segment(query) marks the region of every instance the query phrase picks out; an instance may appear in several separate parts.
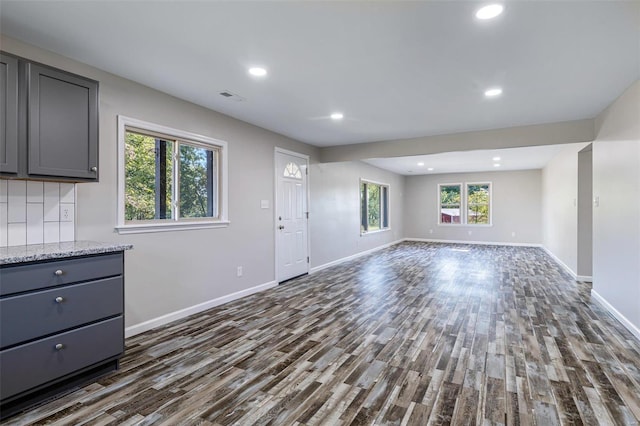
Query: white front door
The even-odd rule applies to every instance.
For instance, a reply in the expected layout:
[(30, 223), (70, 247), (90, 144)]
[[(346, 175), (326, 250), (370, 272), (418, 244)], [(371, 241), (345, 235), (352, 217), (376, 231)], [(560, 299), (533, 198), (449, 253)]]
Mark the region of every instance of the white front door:
[(281, 282), (300, 275), (307, 273), (309, 269), (307, 224), (308, 220), (307, 201), (307, 187), (308, 157), (276, 149), (275, 157), (276, 173), (276, 257), (277, 261), (276, 268), (277, 281)]

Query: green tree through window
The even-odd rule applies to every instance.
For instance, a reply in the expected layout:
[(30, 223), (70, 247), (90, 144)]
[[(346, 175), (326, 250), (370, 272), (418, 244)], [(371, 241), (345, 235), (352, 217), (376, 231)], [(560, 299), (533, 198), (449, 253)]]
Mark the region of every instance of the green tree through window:
[[(179, 206), (179, 218), (209, 218), (218, 216), (218, 187), (219, 151), (215, 148), (210, 148), (177, 140), (147, 135), (134, 131), (126, 131), (125, 138), (125, 221), (134, 221), (175, 219), (175, 205)], [(178, 188), (173, 184), (179, 182)]]
[(360, 188), (361, 214), (361, 233), (374, 231), (389, 228), (389, 215), (388, 211), (389, 197), (389, 187), (386, 185), (378, 184), (365, 181), (361, 181)]
[(450, 224), (475, 225), (491, 225), (491, 183), (469, 183), (461, 184), (438, 184), (439, 208), (439, 224), (446, 225)]
[(490, 197), (489, 184), (467, 184), (467, 202), (468, 212), (467, 223), (472, 224), (489, 224), (489, 213)]

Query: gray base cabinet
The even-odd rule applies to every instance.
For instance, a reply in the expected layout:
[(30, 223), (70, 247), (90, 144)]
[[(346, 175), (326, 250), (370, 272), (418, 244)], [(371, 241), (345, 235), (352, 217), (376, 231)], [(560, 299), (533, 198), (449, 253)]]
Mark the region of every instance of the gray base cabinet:
[(0, 418), (4, 418), (66, 389), (115, 369), (124, 351), (124, 252), (118, 252), (91, 256), (25, 264), (2, 265), (0, 269)]
[(3, 130), (0, 134), (0, 175), (7, 177), (81, 182), (98, 180), (98, 82), (5, 53), (0, 53), (0, 118)]

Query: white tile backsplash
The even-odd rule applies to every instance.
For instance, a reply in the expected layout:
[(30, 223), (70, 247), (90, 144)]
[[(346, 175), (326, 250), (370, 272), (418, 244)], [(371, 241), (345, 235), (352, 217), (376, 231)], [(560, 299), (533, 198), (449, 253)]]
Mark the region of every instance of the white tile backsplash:
[(60, 241), (60, 222), (44, 222), (44, 243), (54, 243)]
[(65, 241), (73, 241), (75, 237), (75, 184), (67, 183), (9, 180), (0, 179), (0, 246), (11, 246), (29, 244), (50, 243)]
[(7, 186), (8, 182), (7, 180), (0, 180), (0, 203), (7, 203), (8, 185)]
[[(0, 202), (0, 247), (8, 245), (8, 232), (7, 211), (8, 206), (6, 202)], [(0, 181), (1, 184), (4, 181)]]
[(26, 222), (22, 223), (8, 223), (8, 245), (11, 246), (22, 245), (26, 244)]
[(8, 223), (26, 223), (26, 181), (12, 180), (8, 182)]
[(44, 182), (44, 218), (45, 222), (58, 222), (59, 220), (60, 186), (59, 188), (60, 183), (56, 183)]
[(75, 185), (70, 183), (60, 183), (60, 203), (75, 203)]
[(60, 222), (60, 226), (59, 233), (60, 242), (66, 242), (75, 240), (75, 224), (72, 222)]
[(44, 237), (44, 216), (43, 203), (27, 203), (27, 222), (26, 234), (27, 244), (39, 244), (43, 243)]
[(27, 203), (43, 203), (43, 182), (31, 181), (27, 181), (27, 200), (26, 198)]

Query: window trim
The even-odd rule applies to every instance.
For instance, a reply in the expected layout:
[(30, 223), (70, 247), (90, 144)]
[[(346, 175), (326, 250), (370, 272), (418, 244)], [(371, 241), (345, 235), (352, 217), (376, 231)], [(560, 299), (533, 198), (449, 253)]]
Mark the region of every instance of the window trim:
[[(118, 131), (118, 141), (117, 210), (117, 223), (115, 228), (119, 234), (158, 232), (181, 230), (213, 228), (227, 227), (230, 222), (228, 218), (228, 165), (227, 142), (201, 135), (121, 115), (117, 115)], [(219, 215), (217, 219), (205, 218), (179, 218), (177, 214), (173, 220), (151, 220), (133, 224), (125, 222), (125, 154), (126, 134), (127, 130), (148, 134), (174, 138), (195, 146), (200, 145), (205, 148), (213, 147), (219, 150), (219, 163), (220, 167), (218, 188), (219, 192)]]
[[(493, 186), (491, 181), (474, 181), (472, 182), (465, 182), (464, 190), (465, 192), (465, 223), (467, 226), (480, 227), (489, 227), (493, 226), (492, 218), (493, 210), (493, 195), (492, 186)], [(488, 185), (489, 189), (489, 201), (488, 205), (489, 209), (488, 222), (487, 224), (473, 223), (468, 223), (468, 187), (471, 185)]]
[[(391, 195), (391, 186), (390, 184), (377, 181), (369, 179), (361, 178), (360, 177), (358, 185), (358, 191), (359, 217), (358, 226), (360, 230), (360, 236), (363, 236), (382, 232), (386, 232), (391, 230), (391, 213), (390, 209)], [(388, 226), (384, 228), (381, 227), (380, 229), (371, 231), (367, 230), (362, 230), (362, 210), (361, 193), (361, 188), (363, 183), (373, 184), (378, 186), (387, 188), (387, 196), (386, 211)]]
[[(464, 191), (465, 185), (461, 182), (457, 182), (453, 183), (439, 183), (437, 186), (437, 197), (438, 201), (437, 206), (438, 212), (437, 217), (439, 226), (451, 226), (456, 227), (465, 225), (464, 208), (464, 202), (465, 196)], [(441, 189), (444, 186), (460, 186), (460, 224), (452, 223), (442, 222), (442, 218)]]
[[(493, 227), (493, 222), (492, 218), (493, 214), (493, 185), (492, 181), (472, 181), (468, 182), (438, 183), (436, 188), (437, 190), (437, 225), (445, 227)], [(468, 185), (489, 185), (489, 223), (485, 224), (468, 223)], [(458, 224), (442, 222), (441, 211), (441, 186), (460, 186), (461, 190), (461, 202), (460, 206), (461, 212), (461, 223)]]

